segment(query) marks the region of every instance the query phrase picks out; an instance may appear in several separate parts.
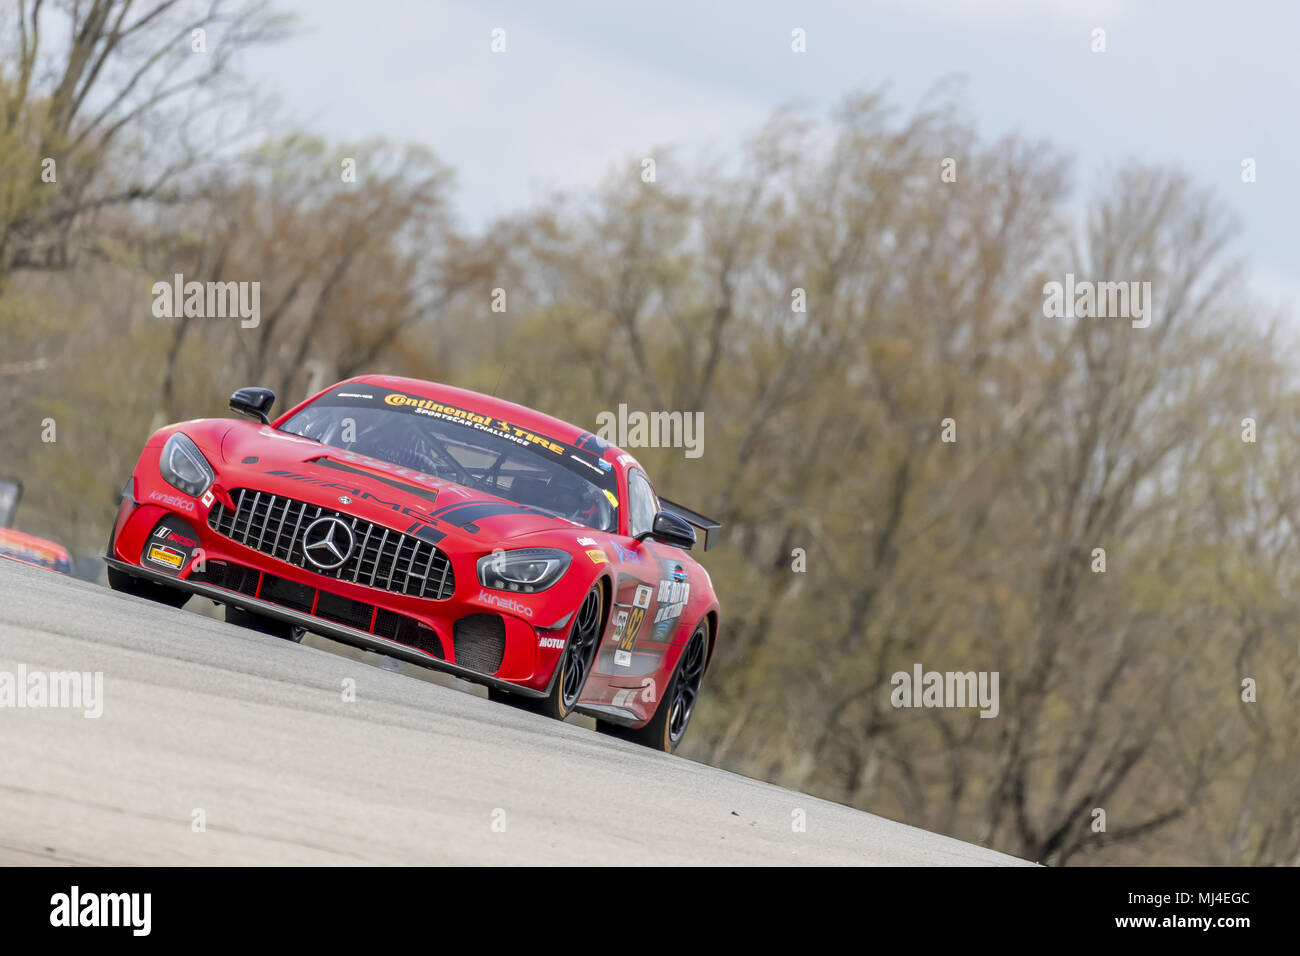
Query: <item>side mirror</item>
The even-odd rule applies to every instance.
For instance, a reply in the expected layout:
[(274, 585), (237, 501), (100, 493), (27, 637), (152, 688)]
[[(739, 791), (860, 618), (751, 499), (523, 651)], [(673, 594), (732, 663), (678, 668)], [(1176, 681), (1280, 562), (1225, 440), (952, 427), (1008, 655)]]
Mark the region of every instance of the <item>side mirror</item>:
[(258, 420), (265, 424), (269, 424), (269, 413), (275, 401), (275, 394), (271, 389), (260, 387), (246, 387), (235, 391), (230, 398), (230, 409), (238, 413)]
[(696, 535), (693, 527), (681, 517), (671, 512), (665, 511), (659, 511), (654, 518), (651, 531), (649, 537), (660, 542), (687, 550), (691, 549), (696, 543)]

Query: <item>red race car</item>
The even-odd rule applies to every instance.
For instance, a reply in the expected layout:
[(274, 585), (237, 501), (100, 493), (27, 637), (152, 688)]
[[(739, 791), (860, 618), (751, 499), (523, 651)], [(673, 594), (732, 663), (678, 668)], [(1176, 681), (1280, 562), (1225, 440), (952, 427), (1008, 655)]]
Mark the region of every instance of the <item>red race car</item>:
[(676, 747), (689, 723), (718, 633), (718, 603), (706, 571), (687, 555), (700, 528), (707, 540), (719, 523), (658, 497), (635, 458), (586, 431), (530, 409), (470, 391), (399, 377), (363, 376), (330, 387), (271, 422), (272, 391), (244, 388), (232, 395), (231, 409), (256, 420), (203, 419), (162, 428), (149, 439), (124, 492), (106, 557), (111, 588), (180, 607), (194, 593), (226, 605), (226, 620), (296, 641), (307, 631), (487, 685), (489, 696), (563, 720), (576, 710), (594, 716), (601, 729), (668, 752)]

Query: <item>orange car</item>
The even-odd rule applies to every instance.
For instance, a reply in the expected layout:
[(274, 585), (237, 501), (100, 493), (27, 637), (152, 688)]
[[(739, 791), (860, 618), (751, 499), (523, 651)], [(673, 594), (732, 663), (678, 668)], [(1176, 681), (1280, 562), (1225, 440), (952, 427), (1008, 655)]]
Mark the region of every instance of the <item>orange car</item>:
[(71, 573), (71, 559), (67, 549), (53, 542), (9, 528), (0, 528), (0, 557), (7, 558), (31, 565), (66, 574)]

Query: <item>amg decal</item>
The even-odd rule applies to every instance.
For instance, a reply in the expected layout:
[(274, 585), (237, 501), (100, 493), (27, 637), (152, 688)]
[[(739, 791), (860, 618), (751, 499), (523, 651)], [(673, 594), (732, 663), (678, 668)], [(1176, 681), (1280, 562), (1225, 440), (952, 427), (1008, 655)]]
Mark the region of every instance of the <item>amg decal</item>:
[(373, 503), (432, 525), (436, 520), (429, 512), (395, 501), (389, 501), (367, 491), (348, 485), (323, 479), (315, 476), (300, 474), (283, 470), (271, 470), (266, 474), (301, 482), (328, 489), (337, 490)]

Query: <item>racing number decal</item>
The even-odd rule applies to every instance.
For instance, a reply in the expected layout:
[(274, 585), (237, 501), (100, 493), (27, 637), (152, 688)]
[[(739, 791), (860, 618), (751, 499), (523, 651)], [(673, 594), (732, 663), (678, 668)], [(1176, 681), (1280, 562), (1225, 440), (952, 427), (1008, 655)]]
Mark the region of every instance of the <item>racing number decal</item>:
[(633, 607), (630, 613), (628, 625), (624, 634), (618, 645), (620, 650), (630, 651), (634, 645), (635, 639), (645, 615), (645, 609), (640, 607)]
[(618, 623), (615, 634), (615, 640), (619, 649), (625, 651), (631, 650), (646, 614), (653, 591), (651, 587), (641, 584), (637, 589), (632, 608), (627, 612), (619, 612)]

